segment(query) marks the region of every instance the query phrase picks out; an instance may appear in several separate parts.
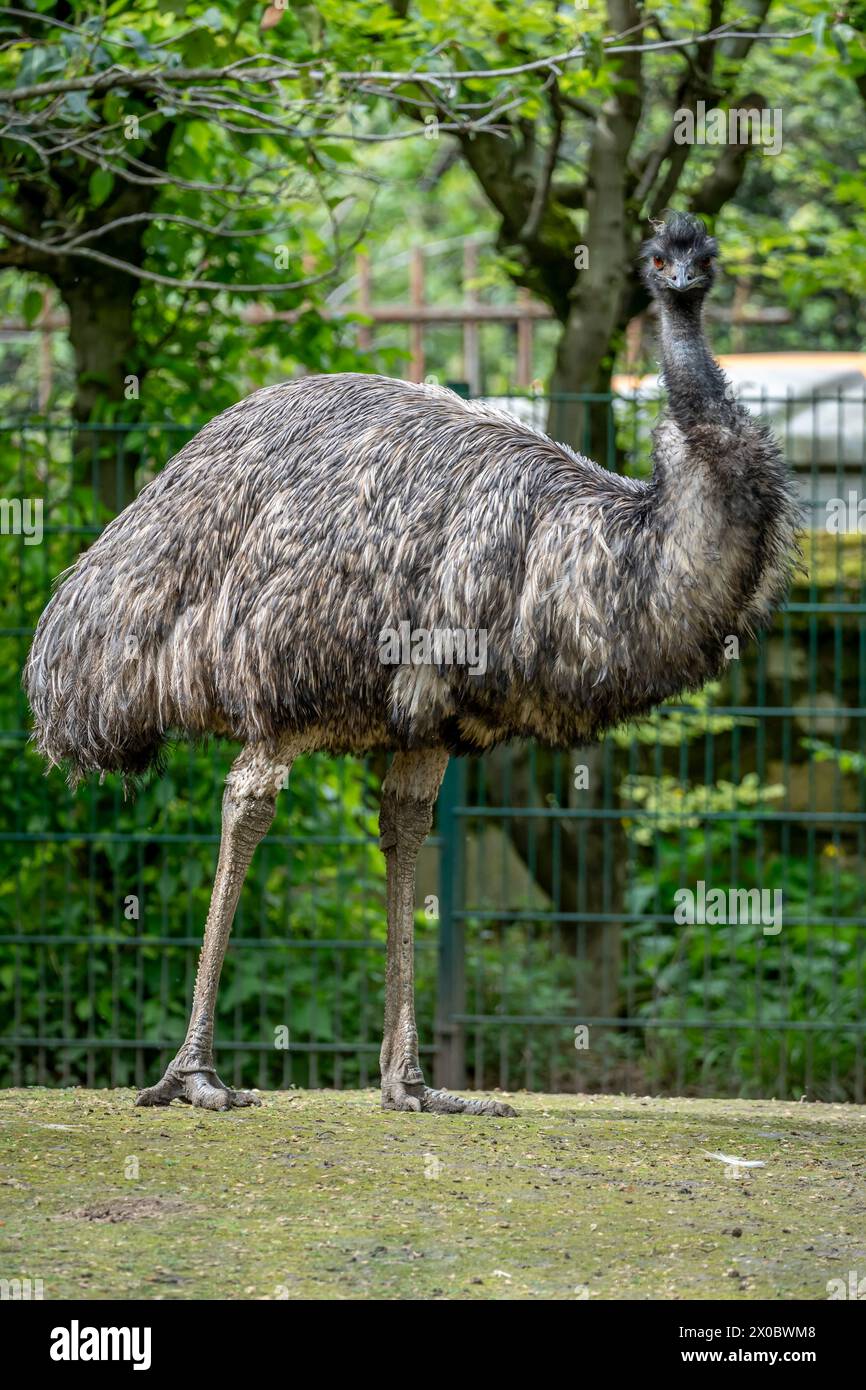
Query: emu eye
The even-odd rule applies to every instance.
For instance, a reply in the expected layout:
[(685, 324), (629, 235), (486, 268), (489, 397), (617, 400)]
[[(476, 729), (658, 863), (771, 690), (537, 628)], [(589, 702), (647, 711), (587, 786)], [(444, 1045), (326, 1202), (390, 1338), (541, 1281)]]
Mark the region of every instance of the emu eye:
[(707, 257), (702, 259), (700, 263), (700, 268), (703, 270), (708, 270), (711, 266), (712, 261), (711, 257)]
[(656, 269), (660, 270), (664, 268), (665, 262), (663, 258), (659, 256), (653, 256), (653, 263)]

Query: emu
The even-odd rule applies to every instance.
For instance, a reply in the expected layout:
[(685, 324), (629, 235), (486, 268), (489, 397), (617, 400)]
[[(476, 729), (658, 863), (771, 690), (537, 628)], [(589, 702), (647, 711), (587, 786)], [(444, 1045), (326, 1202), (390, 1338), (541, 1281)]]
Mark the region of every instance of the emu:
[[(217, 989), (234, 913), (253, 851), (272, 823), (276, 792), (295, 758), (317, 750), (357, 754), (384, 749), (394, 754), (382, 786), (379, 842), (386, 858), (387, 964), (380, 1088), (385, 1109), (505, 1116), (515, 1112), (501, 1101), (463, 1098), (427, 1086), (419, 1062), (413, 984), (414, 873), (449, 755), (478, 753), (515, 737), (570, 748), (720, 674), (729, 636), (747, 637), (766, 624), (786, 592), (795, 556), (799, 513), (788, 472), (772, 435), (735, 400), (703, 337), (702, 304), (713, 280), (717, 246), (701, 222), (681, 213), (658, 225), (642, 253), (642, 274), (658, 309), (668, 412), (655, 432), (650, 480), (616, 475), (501, 412), (435, 387), (358, 374), (314, 376), (261, 389), (206, 424), (69, 570), (41, 617), (24, 672), (38, 747), (51, 764), (67, 764), (72, 782), (91, 772), (139, 775), (157, 763), (167, 736), (222, 736), (244, 745), (225, 779), (220, 850), (186, 1038), (161, 1080), (138, 1095), (139, 1105), (165, 1105), (178, 1098), (212, 1110), (254, 1104), (256, 1096), (224, 1086), (214, 1069), (213, 1042)], [(382, 633), (485, 632), (485, 661), (476, 665), (382, 660)]]

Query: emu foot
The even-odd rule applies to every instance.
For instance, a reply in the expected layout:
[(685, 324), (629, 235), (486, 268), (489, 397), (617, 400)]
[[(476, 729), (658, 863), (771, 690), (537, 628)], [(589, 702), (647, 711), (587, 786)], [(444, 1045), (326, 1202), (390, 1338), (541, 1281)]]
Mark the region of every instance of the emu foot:
[(135, 1102), (137, 1106), (166, 1106), (176, 1099), (191, 1105), (212, 1110), (223, 1110), (260, 1104), (260, 1100), (251, 1092), (234, 1090), (223, 1083), (212, 1066), (198, 1059), (188, 1060), (176, 1058), (169, 1066), (160, 1082), (139, 1092)]
[(395, 1079), (382, 1082), (382, 1108), (387, 1109), (445, 1114), (464, 1114), (497, 1117), (515, 1117), (518, 1113), (507, 1103), (493, 1100), (467, 1099), (442, 1090), (432, 1089), (421, 1081), (416, 1083), (408, 1083)]

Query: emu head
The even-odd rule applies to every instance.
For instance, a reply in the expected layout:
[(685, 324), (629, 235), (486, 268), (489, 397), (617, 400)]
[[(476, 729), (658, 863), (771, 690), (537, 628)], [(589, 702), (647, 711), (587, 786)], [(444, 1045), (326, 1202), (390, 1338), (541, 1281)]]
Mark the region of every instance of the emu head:
[(718, 251), (717, 241), (709, 235), (703, 222), (690, 214), (675, 213), (665, 222), (654, 223), (654, 234), (642, 247), (642, 273), (645, 284), (654, 297), (674, 297), (701, 298), (709, 291), (714, 279), (714, 264)]

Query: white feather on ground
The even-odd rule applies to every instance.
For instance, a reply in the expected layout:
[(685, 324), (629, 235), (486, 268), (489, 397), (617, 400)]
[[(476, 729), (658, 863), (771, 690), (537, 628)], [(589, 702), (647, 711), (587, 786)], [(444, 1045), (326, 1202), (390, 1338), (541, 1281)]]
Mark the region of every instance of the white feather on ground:
[(707, 1151), (703, 1151), (706, 1156), (729, 1165), (748, 1168), (761, 1167), (766, 1166), (764, 1161), (758, 1160), (750, 1160), (724, 1154)]

